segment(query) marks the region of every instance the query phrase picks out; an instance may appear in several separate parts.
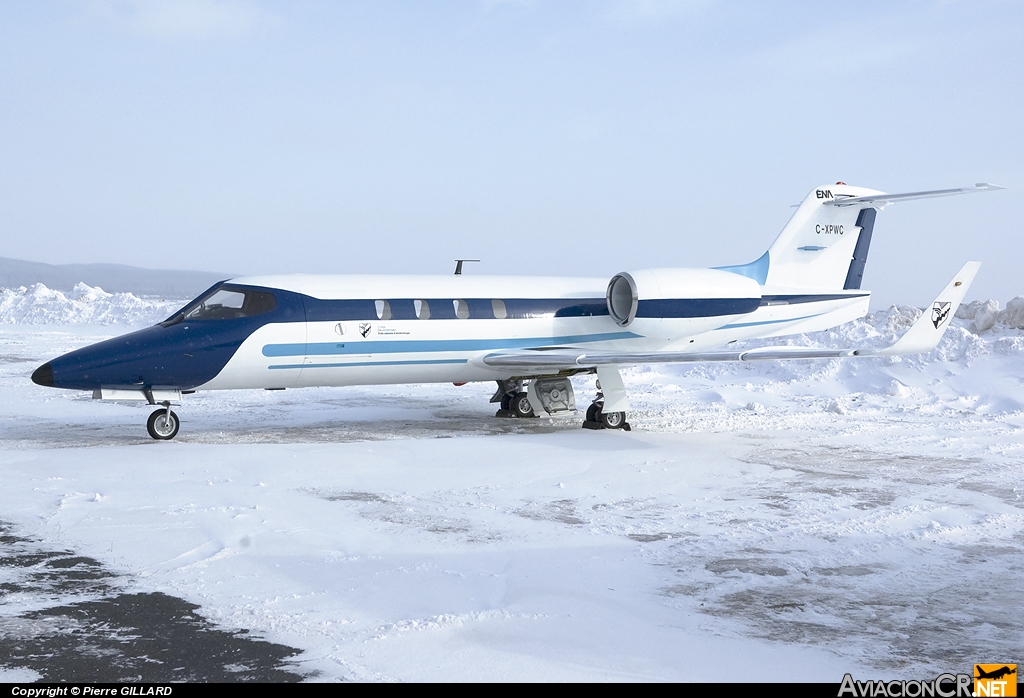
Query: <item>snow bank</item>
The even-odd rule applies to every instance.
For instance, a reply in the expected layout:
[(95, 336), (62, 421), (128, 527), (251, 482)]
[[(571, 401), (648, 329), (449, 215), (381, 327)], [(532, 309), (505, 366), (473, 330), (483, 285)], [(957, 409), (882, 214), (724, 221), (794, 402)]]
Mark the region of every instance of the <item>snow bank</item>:
[(991, 299), (987, 301), (973, 301), (967, 304), (962, 304), (955, 314), (957, 318), (971, 321), (970, 330), (979, 335), (992, 329), (997, 325), (1002, 325), (1008, 328), (1017, 329), (1024, 329), (1024, 297), (1018, 296), (1008, 302), (1005, 309), (1000, 310), (998, 301)]
[(136, 325), (154, 324), (165, 319), (184, 304), (182, 300), (152, 299), (140, 298), (130, 293), (107, 293), (101, 288), (79, 283), (68, 293), (50, 289), (41, 283), (15, 289), (0, 289), (0, 323), (33, 325), (89, 323), (107, 325), (113, 324)]
[[(1005, 310), (999, 310), (998, 301), (976, 302), (961, 307), (936, 349), (928, 354), (901, 357), (895, 360), (922, 363), (936, 361), (970, 361), (980, 356), (991, 353), (1016, 353), (1024, 346), (1024, 335), (1019, 330), (1024, 327), (1024, 296), (1010, 300)], [(877, 348), (892, 345), (921, 315), (923, 310), (910, 306), (893, 306), (888, 309), (873, 312), (864, 317), (826, 331), (755, 340), (744, 343), (747, 347), (770, 346), (798, 346), (836, 348), (860, 347)]]

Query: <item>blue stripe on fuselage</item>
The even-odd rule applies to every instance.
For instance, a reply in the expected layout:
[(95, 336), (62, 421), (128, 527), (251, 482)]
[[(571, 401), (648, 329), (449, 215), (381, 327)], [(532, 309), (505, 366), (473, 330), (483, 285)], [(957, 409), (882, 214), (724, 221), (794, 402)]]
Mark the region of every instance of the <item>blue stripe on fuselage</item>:
[(277, 365), (272, 365), (267, 368), (271, 369), (295, 369), (357, 367), (378, 366), (428, 365), (451, 364), (465, 364), (469, 361), (465, 359), (446, 359), (441, 360), (401, 361), (350, 362), (346, 363), (295, 364)]
[(718, 331), (752, 326), (776, 324), (795, 322), (821, 316), (827, 314), (826, 312), (792, 318), (760, 321), (744, 323), (736, 323), (725, 325), (713, 331)]
[(786, 304), (797, 304), (848, 299), (853, 299), (865, 297), (871, 295), (868, 293), (842, 293), (838, 294), (784, 294), (766, 295), (762, 296), (761, 305)]
[[(390, 312), (389, 321), (419, 319), (415, 310), (415, 299), (409, 298), (353, 299), (320, 299), (304, 296), (306, 319), (311, 322), (358, 320), (375, 321), (379, 319), (375, 305), (377, 300), (387, 300)], [(606, 300), (602, 298), (507, 298), (501, 298), (505, 308), (505, 319), (524, 319), (550, 317), (587, 317), (608, 315)], [(453, 303), (454, 298), (425, 298), (421, 300), (427, 304), (430, 319), (457, 319)], [(469, 298), (460, 300), (466, 301), (470, 319), (495, 319), (491, 298)]]
[(410, 353), (477, 351), (516, 348), (548, 347), (554, 345), (573, 344), (638, 338), (642, 336), (631, 332), (609, 333), (547, 337), (444, 340), (353, 341), (349, 342), (270, 344), (263, 346), (262, 355), (269, 357), (323, 355)]
[(639, 301), (636, 317), (641, 318), (669, 318), (673, 319), (692, 318), (701, 318), (721, 316), (745, 315), (757, 309), (761, 303), (761, 297), (756, 298), (686, 299), (652, 299)]

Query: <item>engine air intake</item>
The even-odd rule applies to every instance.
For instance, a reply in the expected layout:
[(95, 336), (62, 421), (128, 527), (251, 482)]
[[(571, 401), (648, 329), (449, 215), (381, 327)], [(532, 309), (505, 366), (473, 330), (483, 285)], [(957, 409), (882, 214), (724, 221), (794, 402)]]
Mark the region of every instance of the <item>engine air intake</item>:
[(607, 304), (610, 316), (615, 320), (617, 324), (624, 327), (629, 325), (636, 316), (638, 307), (639, 297), (635, 280), (627, 273), (623, 272), (613, 277), (610, 282), (606, 294)]

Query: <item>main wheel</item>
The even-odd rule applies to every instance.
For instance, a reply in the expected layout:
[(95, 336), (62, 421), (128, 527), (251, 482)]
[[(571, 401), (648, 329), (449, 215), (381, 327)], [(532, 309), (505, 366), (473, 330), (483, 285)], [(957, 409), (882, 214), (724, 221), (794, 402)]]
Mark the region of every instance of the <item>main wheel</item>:
[(501, 409), (507, 411), (511, 410), (511, 404), (515, 394), (507, 393), (502, 396), (500, 403)]
[(596, 423), (601, 421), (602, 409), (603, 403), (595, 402), (588, 407), (586, 414), (586, 421)]
[(520, 392), (515, 395), (511, 402), (511, 408), (517, 417), (522, 418), (530, 418), (534, 416), (534, 410), (528, 399), (527, 392)]
[(147, 422), (147, 429), (149, 434), (153, 439), (160, 440), (169, 440), (175, 437), (178, 432), (180, 426), (179, 417), (172, 411), (168, 413), (164, 407), (153, 412), (150, 416)]
[(612, 412), (606, 413), (602, 412), (601, 418), (606, 428), (613, 429), (618, 429), (622, 428), (626, 420), (625, 417), (625, 412)]

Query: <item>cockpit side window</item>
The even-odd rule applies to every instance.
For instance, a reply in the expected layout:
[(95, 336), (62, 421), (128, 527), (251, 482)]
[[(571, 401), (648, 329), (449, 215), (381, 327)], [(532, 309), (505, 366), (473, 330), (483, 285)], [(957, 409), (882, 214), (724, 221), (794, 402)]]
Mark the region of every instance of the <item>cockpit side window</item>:
[(245, 316), (243, 309), (246, 298), (243, 292), (224, 289), (219, 289), (185, 315), (185, 320), (224, 319), (240, 318)]
[(218, 320), (244, 318), (263, 314), (274, 310), (277, 306), (273, 293), (242, 288), (221, 287), (211, 291), (194, 301), (160, 325), (169, 326), (185, 320)]

